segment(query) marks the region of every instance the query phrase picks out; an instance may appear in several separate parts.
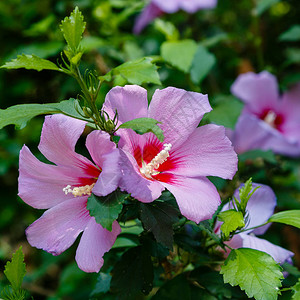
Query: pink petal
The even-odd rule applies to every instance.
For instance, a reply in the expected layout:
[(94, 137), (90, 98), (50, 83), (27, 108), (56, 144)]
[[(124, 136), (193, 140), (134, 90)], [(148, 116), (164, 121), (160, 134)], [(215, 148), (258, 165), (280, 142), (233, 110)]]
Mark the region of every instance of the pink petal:
[(300, 117), (299, 119), (300, 111), (300, 83), (296, 84), (291, 90), (283, 94), (283, 95), (280, 107), (280, 111), (284, 116), (284, 122), (282, 125), (282, 130), (284, 135), (291, 140), (294, 140), (300, 144)]
[(246, 103), (246, 110), (251, 112), (256, 113), (262, 112), (262, 109), (268, 108), (270, 109), (275, 108), (278, 104), (279, 95), (278, 92), (278, 85), (275, 76), (266, 71), (257, 74), (250, 72), (240, 75), (233, 84), (231, 88), (231, 92), (237, 97), (242, 100)]
[(81, 121), (76, 119), (59, 114), (56, 115), (46, 116), (42, 131), (39, 149), (48, 160), (58, 165), (70, 167), (71, 165), (73, 169), (72, 171), (74, 176), (85, 177), (83, 174), (89, 174), (89, 168), (94, 165), (86, 158), (75, 152), (75, 145), (85, 127), (86, 122)]
[(75, 198), (73, 195), (65, 195), (62, 189), (68, 185), (78, 185), (78, 179), (70, 176), (71, 172), (70, 170), (63, 167), (43, 163), (34, 157), (34, 156), (26, 146), (23, 146), (20, 152), (19, 167), (19, 195), (25, 203), (33, 207), (43, 209), (52, 207), (64, 201)]
[(145, 178), (140, 174), (138, 166), (135, 159), (128, 153), (121, 151), (121, 157), (122, 175), (120, 184), (120, 188), (126, 191), (131, 194), (131, 196), (135, 198), (144, 203), (151, 202), (158, 198), (161, 194), (164, 188), (158, 181), (153, 181)]
[(93, 193), (99, 196), (104, 196), (114, 191), (118, 186), (119, 181), (121, 176), (121, 170), (119, 164), (120, 155), (119, 153), (119, 149), (117, 149), (115, 143), (111, 142), (109, 134), (96, 130), (89, 134), (86, 141), (86, 145), (94, 161), (102, 170), (95, 185), (93, 189)]
[(100, 131), (101, 130), (95, 130), (90, 133), (87, 137), (86, 142), (86, 146), (94, 162), (101, 168), (102, 168), (103, 164), (106, 159), (104, 156), (108, 154), (116, 149), (116, 145), (114, 142), (110, 141), (110, 136), (108, 133)]
[(288, 91), (283, 94), (282, 99), (281, 110), (285, 112), (288, 116), (288, 120), (286, 121), (292, 120), (296, 120), (299, 122), (300, 101), (300, 83), (299, 83), (294, 86)]
[[(231, 240), (225, 242), (225, 244), (226, 244), (232, 248), (235, 249), (242, 248), (243, 246), (243, 235), (241, 234), (236, 234), (238, 235), (234, 235)], [(225, 249), (227, 250), (227, 254), (226, 257), (230, 252), (230, 250), (229, 249)]]
[(294, 253), (283, 248), (273, 244), (266, 240), (258, 238), (254, 236), (242, 233), (238, 235), (243, 239), (243, 247), (248, 248), (250, 248), (265, 252), (272, 256), (275, 261), (281, 264), (288, 260), (289, 259), (294, 255)]
[(234, 132), (233, 130), (229, 128), (225, 128), (225, 133), (226, 135), (229, 139), (231, 142), (233, 140)]
[(117, 189), (121, 176), (121, 168), (119, 164), (120, 158), (120, 154), (119, 149), (114, 149), (113, 151), (104, 155), (103, 158), (105, 159), (103, 163), (102, 170), (95, 185), (93, 189), (93, 193), (99, 196), (105, 196), (111, 193), (115, 190)]
[[(248, 223), (245, 228), (250, 228), (258, 226), (265, 223), (269, 218), (273, 215), (276, 204), (276, 197), (272, 189), (268, 186), (263, 184), (257, 183), (252, 183), (253, 189), (260, 186), (254, 193), (249, 200), (246, 208), (248, 215)], [(268, 225), (258, 228), (253, 231), (254, 234), (259, 235), (264, 234), (270, 225), (269, 223)], [(235, 197), (240, 200), (239, 195), (239, 189), (237, 189), (234, 194)], [(250, 230), (246, 232), (248, 233), (252, 232)], [(243, 183), (240, 188), (244, 186)]]
[(207, 125), (196, 128), (193, 133), (189, 136), (188, 140), (179, 147), (173, 152), (171, 152), (171, 157), (175, 162), (175, 167), (172, 171), (172, 173), (186, 176), (218, 176), (227, 179), (232, 179), (237, 170), (237, 164), (238, 160), (230, 141), (226, 136), (224, 127), (210, 124), (212, 125)]
[(83, 231), (91, 217), (89, 215), (86, 206), (87, 197), (78, 197), (64, 202), (53, 207), (48, 210), (37, 220), (26, 229), (27, 238), (30, 245), (40, 249), (42, 249), (54, 255), (59, 255), (71, 246), (74, 242), (79, 234)]
[(201, 9), (206, 9), (213, 8), (217, 5), (217, 0), (192, 0), (194, 1), (188, 0), (163, 0), (165, 1), (157, 0), (152, 0), (149, 4), (138, 17), (135, 23), (134, 30), (134, 34), (139, 34), (147, 24), (148, 24), (154, 19), (158, 17), (164, 13), (170, 13), (168, 14), (174, 13), (181, 9), (189, 13), (194, 13)]
[(300, 155), (300, 148), (297, 142), (291, 142), (286, 138), (277, 130), (273, 128), (263, 121), (259, 119), (254, 116), (247, 114), (242, 114), (239, 118), (237, 123), (236, 128), (232, 137), (232, 141), (234, 148), (237, 153), (242, 153), (251, 150), (255, 149), (268, 150), (272, 150), (276, 153), (291, 156), (296, 156)]
[(86, 272), (99, 272), (99, 271), (103, 264), (103, 257), (104, 253), (109, 251), (115, 242), (117, 236), (121, 233), (121, 229), (118, 223), (114, 221), (111, 232), (105, 229), (99, 224), (96, 223), (94, 218), (90, 218), (82, 236), (76, 252), (76, 261), (80, 269)]
[(103, 110), (112, 118), (114, 117), (117, 109), (118, 115), (119, 125), (130, 120), (138, 118), (147, 117), (148, 100), (147, 99), (147, 91), (143, 88), (136, 85), (126, 85), (128, 86), (120, 87), (118, 86), (111, 89), (106, 96), (104, 105), (103, 106)]
[(143, 29), (154, 19), (157, 17), (158, 17), (163, 13), (159, 7), (152, 2), (150, 2), (150, 4), (145, 7), (145, 8), (142, 12), (137, 18), (135, 22), (134, 28), (133, 30), (135, 34), (140, 34)]
[(175, 175), (174, 175), (170, 183), (162, 182), (160, 183), (163, 185), (173, 194), (176, 199), (182, 215), (191, 220), (197, 223), (206, 219), (210, 219), (215, 212), (218, 207), (220, 203), (220, 197), (215, 187), (207, 178), (203, 177), (195, 178), (191, 178)]
[(181, 0), (180, 3), (180, 5), (181, 9), (189, 13), (194, 13), (201, 9), (206, 9), (213, 8), (216, 6), (217, 2), (217, 0), (192, 0), (194, 1), (186, 0)]
[(169, 14), (174, 13), (180, 9), (180, 4), (181, 0), (163, 0), (165, 1), (157, 0), (152, 0), (151, 4), (152, 3), (154, 4), (158, 7), (164, 12)]
[(233, 144), (235, 151), (240, 154), (250, 150), (257, 149), (262, 149), (263, 145), (264, 145), (266, 140), (268, 140), (270, 135), (272, 134), (271, 131), (266, 129), (267, 124), (259, 119), (252, 115), (246, 114), (242, 114), (239, 118), (234, 131), (231, 135), (231, 140)]
[(189, 137), (189, 135), (193, 132), (200, 122), (204, 114), (212, 110), (211, 109), (207, 95), (194, 92), (188, 92), (184, 90), (170, 87), (160, 90), (156, 90), (152, 98), (149, 108), (149, 116), (163, 123), (158, 125), (163, 129), (165, 138), (164, 142), (173, 144), (173, 150), (177, 147), (182, 145)]

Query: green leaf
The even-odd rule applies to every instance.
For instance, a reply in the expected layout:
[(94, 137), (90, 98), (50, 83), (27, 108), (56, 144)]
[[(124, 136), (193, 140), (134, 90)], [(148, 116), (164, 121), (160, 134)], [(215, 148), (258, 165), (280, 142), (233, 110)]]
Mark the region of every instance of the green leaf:
[(53, 63), (51, 61), (40, 58), (37, 56), (33, 55), (29, 55), (21, 54), (23, 55), (18, 55), (16, 59), (14, 59), (11, 61), (6, 63), (0, 67), (0, 68), (13, 69), (17, 69), (22, 68), (35, 70), (39, 71), (44, 70), (51, 70), (62, 71), (60, 68)]
[(196, 84), (200, 84), (200, 83), (208, 74), (211, 70), (215, 64), (216, 60), (215, 56), (209, 52), (206, 48), (200, 45), (199, 45), (196, 52), (192, 62), (191, 71), (191, 77), (192, 81)]
[(21, 45), (13, 52), (7, 57), (7, 60), (11, 60), (13, 59), (18, 55), (32, 55), (34, 52), (34, 55), (39, 57), (40, 58), (45, 59), (45, 58), (57, 55), (63, 48), (65, 44), (61, 41), (51, 41), (47, 42), (45, 41), (43, 42), (35, 42), (28, 45)]
[(298, 277), (300, 277), (300, 270), (295, 266), (294, 266), (287, 262), (284, 263), (280, 265), (284, 268), (282, 269), (287, 272), (291, 275)]
[[(69, 99), (59, 103), (39, 104), (24, 104), (12, 106), (4, 110), (0, 109), (0, 129), (8, 125), (14, 124), (20, 129), (24, 128), (29, 120), (38, 115), (45, 114), (51, 114), (62, 113), (66, 115), (81, 119), (84, 118), (79, 114), (77, 110), (81, 110), (77, 99)], [(87, 118), (86, 121), (90, 121)]]
[(52, 13), (48, 15), (48, 16), (41, 20), (37, 22), (32, 24), (29, 28), (23, 31), (26, 36), (35, 37), (39, 37), (43, 35), (46, 36), (47, 34), (51, 29), (50, 30), (51, 25), (55, 23), (56, 18), (54, 14)]
[(124, 248), (128, 249), (132, 247), (135, 247), (139, 245), (138, 241), (124, 237), (120, 236), (118, 236), (113, 246), (112, 245), (112, 249), (119, 248)]
[(252, 189), (252, 178), (249, 178), (243, 187), (239, 189), (240, 205), (239, 211), (240, 209), (244, 215), (245, 211), (248, 202), (250, 198), (253, 194), (259, 187), (257, 187), (254, 189)]
[(22, 246), (20, 246), (20, 247), (12, 256), (12, 260), (6, 263), (4, 273), (11, 285), (13, 290), (17, 291), (21, 289), (22, 282), (24, 277), (26, 273), (26, 266), (24, 262), (24, 255), (22, 251)]
[(268, 222), (274, 222), (281, 223), (294, 226), (298, 228), (300, 228), (300, 210), (286, 210), (288, 211), (283, 211), (275, 214), (269, 218)]
[[(64, 266), (64, 267), (61, 271), (59, 278), (59, 284), (55, 294), (59, 295), (59, 299), (65, 299), (70, 297), (72, 299), (82, 299), (80, 298), (89, 299), (88, 296), (90, 294), (92, 286), (95, 284), (94, 278), (88, 278), (86, 273), (79, 269), (75, 261)], [(63, 259), (57, 256), (56, 259), (51, 265), (56, 264)], [(46, 275), (49, 271), (49, 265), (45, 271)], [(31, 298), (27, 300), (36, 300), (39, 298)], [(36, 277), (38, 279), (45, 275), (40, 275)], [(85, 295), (86, 297), (82, 296)]]
[[(192, 282), (196, 282), (200, 285), (202, 290), (205, 288), (210, 294), (217, 297), (213, 299), (244, 299), (244, 293), (238, 288), (234, 288), (228, 284), (224, 284), (223, 276), (216, 271), (212, 271), (210, 267), (202, 266), (193, 270), (190, 274), (189, 278)], [(204, 299), (206, 300), (206, 298), (202, 298)]]
[(240, 161), (254, 160), (260, 158), (270, 163), (275, 164), (277, 163), (276, 157), (272, 150), (268, 150), (266, 151), (257, 149), (255, 150), (251, 150), (244, 153), (238, 155)]
[(163, 131), (157, 124), (161, 122), (158, 122), (157, 120), (150, 118), (136, 118), (138, 119), (131, 120), (124, 123), (120, 125), (120, 128), (128, 128), (133, 129), (136, 133), (141, 134), (141, 135), (146, 133), (151, 132), (156, 135), (158, 139), (162, 142), (163, 142), (164, 138)]
[(108, 82), (112, 80), (114, 76), (120, 76), (130, 83), (140, 85), (146, 83), (161, 84), (157, 70), (157, 66), (153, 63), (153, 59), (149, 57), (146, 57), (135, 60), (126, 62), (115, 68), (103, 76), (99, 76), (99, 81), (108, 81)]
[(77, 6), (74, 10), (71, 14), (70, 17), (65, 17), (65, 18), (61, 23), (60, 28), (68, 45), (75, 55), (76, 51), (77, 53), (78, 47), (82, 38), (82, 35), (85, 29), (86, 25), (86, 24), (82, 15)]
[(284, 77), (281, 81), (281, 86), (282, 86), (284, 90), (289, 88), (291, 85), (298, 84), (296, 83), (300, 81), (300, 72), (294, 71), (296, 72), (290, 72), (284, 76)]
[(124, 234), (137, 235), (141, 234), (143, 231), (142, 225), (140, 221), (136, 219), (137, 220), (129, 220), (124, 223), (122, 227), (122, 231), (121, 234)]
[[(192, 285), (194, 286), (190, 286), (191, 292), (191, 298), (189, 299), (198, 299), (213, 300), (217, 300), (219, 299), (213, 295), (209, 293), (206, 289), (204, 289), (201, 287), (196, 286)], [(220, 299), (224, 299), (223, 298), (219, 298)], [(173, 300), (175, 298), (171, 299)]]
[(158, 259), (160, 261), (164, 260), (170, 253), (170, 250), (166, 247), (161, 244), (162, 243), (157, 243), (156, 240), (151, 237), (151, 235), (142, 235), (139, 240), (140, 240), (144, 248), (145, 247), (149, 253), (149, 255), (153, 257)]
[(297, 283), (293, 286), (291, 288), (293, 292), (293, 294), (292, 299), (295, 300), (300, 300), (300, 278), (299, 278)]
[(195, 41), (191, 40), (183, 40), (179, 41), (168, 41), (163, 43), (161, 47), (161, 55), (163, 59), (171, 65), (186, 73), (188, 73), (192, 65), (193, 60), (196, 52), (197, 50), (197, 45)]
[(111, 276), (110, 274), (105, 274), (107, 273), (100, 272), (98, 276), (97, 281), (95, 287), (91, 293), (91, 297), (99, 296), (100, 294), (108, 292), (110, 290)]
[(152, 263), (151, 256), (146, 248), (142, 246), (138, 246), (129, 250), (122, 255), (121, 259), (115, 266), (113, 270), (113, 274), (111, 282), (111, 287), (112, 291), (120, 294), (120, 297), (117, 299), (141, 299), (137, 296), (144, 294), (148, 294), (152, 290), (153, 282), (153, 267)]
[(206, 38), (200, 42), (200, 46), (201, 45), (204, 47), (209, 48), (214, 46), (223, 41), (225, 41), (229, 39), (229, 35), (226, 33), (220, 33), (208, 38)]
[(134, 60), (140, 59), (144, 56), (144, 52), (142, 48), (138, 45), (138, 43), (131, 40), (128, 40), (124, 42), (124, 47), (123, 45), (124, 51), (124, 52), (126, 55), (127, 59), (131, 61)]
[(174, 41), (178, 40), (179, 36), (179, 33), (177, 29), (174, 25), (173, 23), (161, 20), (163, 19), (155, 19), (154, 25), (155, 29), (165, 35), (166, 39), (170, 41)]
[(273, 5), (280, 1), (281, 0), (257, 0), (257, 5), (255, 9), (255, 12), (258, 16), (262, 14), (263, 13)]
[(234, 129), (235, 125), (242, 110), (243, 106), (243, 104), (235, 98), (231, 96), (228, 96), (220, 95), (214, 99), (219, 103), (214, 107), (212, 111), (208, 113), (207, 117), (210, 121), (211, 122), (229, 128)]
[(299, 64), (300, 62), (300, 48), (288, 48), (287, 50), (286, 48), (285, 54), (287, 58), (287, 62), (286, 60), (285, 65), (295, 64)]
[(127, 62), (115, 68), (114, 72), (116, 72), (126, 79), (129, 83), (134, 84), (140, 85), (144, 83), (146, 83), (161, 84), (157, 70), (157, 66), (156, 65), (152, 63), (152, 58), (147, 57), (136, 60)]
[(245, 291), (248, 297), (253, 297), (257, 300), (277, 300), (279, 289), (281, 286), (281, 279), (283, 279), (283, 275), (280, 267), (269, 254), (256, 250), (248, 248), (240, 248), (232, 250), (221, 269), (220, 273), (223, 274), (225, 283), (229, 283), (233, 286), (239, 285), (241, 289)]
[(118, 218), (118, 216), (122, 209), (124, 200), (129, 195), (121, 193), (119, 190), (115, 190), (115, 191), (108, 195), (103, 197), (97, 196), (93, 194), (88, 198), (87, 204), (87, 208), (91, 216), (95, 217), (96, 222), (100, 224), (105, 228), (111, 231), (113, 222)]
[(279, 36), (279, 40), (282, 41), (299, 41), (300, 39), (300, 25), (294, 25), (291, 27), (286, 31)]
[(81, 46), (84, 51), (84, 52), (88, 52), (95, 49), (100, 48), (107, 45), (107, 41), (99, 37), (93, 36), (84, 36), (81, 41)]
[(103, 76), (99, 76), (98, 79), (102, 82), (106, 81), (109, 82), (113, 79), (113, 75), (114, 69), (104, 75)]
[(119, 66), (115, 68), (111, 71), (113, 75), (120, 75), (124, 78), (130, 83), (140, 85), (144, 83), (151, 83), (161, 85), (161, 84), (157, 70), (157, 66), (152, 63), (153, 59), (149, 57), (145, 57), (143, 58), (126, 62)]
[(140, 217), (145, 229), (148, 231), (152, 232), (157, 242), (158, 242), (167, 247), (171, 250), (173, 249), (173, 224), (178, 221), (178, 217), (179, 213), (178, 210), (171, 205), (164, 202), (157, 201), (147, 204), (141, 203), (141, 208)]
[(247, 199), (247, 201), (250, 197), (249, 195), (252, 189), (252, 178), (249, 178), (246, 182), (243, 187), (239, 189), (239, 196), (242, 202), (243, 199)]
[(220, 235), (215, 234), (214, 230), (211, 225), (209, 221), (207, 220), (203, 220), (205, 221), (201, 221), (198, 225), (199, 228), (204, 231), (216, 242), (221, 246), (222, 246), (222, 242), (220, 237), (218, 236)]
[(219, 213), (218, 218), (220, 221), (225, 222), (221, 225), (221, 229), (225, 236), (227, 237), (233, 232), (244, 227), (245, 226), (244, 219), (242, 212), (231, 209), (231, 210), (224, 211)]
[[(1, 290), (0, 294), (1, 300), (25, 300), (26, 298), (26, 291), (22, 289), (17, 290), (13, 290), (8, 286), (7, 286), (2, 289)], [(1, 285), (0, 287), (1, 289)]]
[[(181, 274), (166, 282), (151, 299), (154, 300), (166, 300), (185, 299), (192, 299), (191, 296), (191, 292), (189, 284), (186, 278), (186, 274)], [(206, 298), (201, 298), (203, 299), (212, 300), (208, 298)], [(197, 299), (202, 299), (200, 298), (194, 298)]]

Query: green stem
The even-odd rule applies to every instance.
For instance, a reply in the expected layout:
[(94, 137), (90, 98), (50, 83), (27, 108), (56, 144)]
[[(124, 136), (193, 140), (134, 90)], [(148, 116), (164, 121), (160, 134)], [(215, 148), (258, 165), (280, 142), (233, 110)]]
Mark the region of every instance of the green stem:
[(229, 246), (228, 245), (224, 243), (225, 247), (229, 248), (231, 250), (235, 250)]
[(280, 292), (290, 291), (293, 289), (291, 288), (284, 288), (280, 289)]
[(218, 245), (217, 242), (211, 239), (212, 240), (210, 240), (205, 243), (205, 247), (209, 247), (214, 245)]
[(270, 222), (266, 222), (260, 225), (249, 228), (246, 228), (242, 230), (236, 232), (235, 234), (238, 234), (246, 231), (253, 230), (257, 228), (261, 227), (269, 223)]
[[(88, 89), (83, 79), (79, 69), (77, 65), (76, 70), (77, 71), (72, 73), (73, 76), (77, 81), (80, 86), (86, 100), (87, 101), (96, 117), (95, 119), (93, 116), (91, 117), (94, 121), (97, 128), (100, 129), (104, 129), (103, 126), (104, 121), (99, 112), (95, 103), (94, 95), (91, 94)], [(100, 82), (97, 89), (98, 92), (99, 90)]]
[(76, 67), (76, 72), (73, 72), (73, 75), (74, 77), (77, 81), (80, 86), (85, 97), (88, 102), (91, 102), (92, 99), (90, 94), (83, 79), (79, 69), (80, 68)]

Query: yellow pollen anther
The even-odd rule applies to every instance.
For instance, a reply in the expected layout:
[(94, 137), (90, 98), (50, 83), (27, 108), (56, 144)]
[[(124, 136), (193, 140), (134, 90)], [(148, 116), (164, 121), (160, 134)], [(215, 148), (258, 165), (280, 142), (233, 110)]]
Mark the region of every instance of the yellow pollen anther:
[(86, 195), (90, 195), (92, 194), (92, 190), (95, 184), (96, 183), (92, 183), (94, 184), (88, 185), (77, 187), (71, 188), (71, 185), (67, 185), (64, 189), (63, 187), (63, 191), (66, 195), (70, 193), (71, 193), (75, 196), (74, 197)]
[(157, 154), (151, 161), (151, 162), (147, 164), (144, 162), (142, 162), (142, 168), (140, 168), (140, 172), (146, 177), (150, 179), (151, 179), (153, 175), (155, 175), (159, 174), (159, 172), (155, 170), (158, 169), (160, 165), (166, 161), (169, 156), (169, 151), (171, 150), (172, 146), (171, 144), (164, 144), (164, 149)]

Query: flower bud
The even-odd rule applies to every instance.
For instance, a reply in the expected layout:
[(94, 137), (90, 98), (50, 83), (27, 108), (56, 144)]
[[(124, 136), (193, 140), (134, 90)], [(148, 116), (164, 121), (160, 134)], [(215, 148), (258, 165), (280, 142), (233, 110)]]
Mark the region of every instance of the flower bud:
[(113, 121), (109, 119), (109, 120), (106, 121), (104, 125), (104, 128), (106, 132), (111, 132), (115, 129), (115, 125)]
[(85, 117), (89, 118), (93, 116), (93, 114), (92, 110), (88, 107), (83, 107), (83, 112)]

